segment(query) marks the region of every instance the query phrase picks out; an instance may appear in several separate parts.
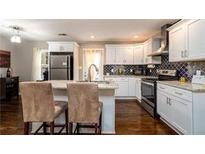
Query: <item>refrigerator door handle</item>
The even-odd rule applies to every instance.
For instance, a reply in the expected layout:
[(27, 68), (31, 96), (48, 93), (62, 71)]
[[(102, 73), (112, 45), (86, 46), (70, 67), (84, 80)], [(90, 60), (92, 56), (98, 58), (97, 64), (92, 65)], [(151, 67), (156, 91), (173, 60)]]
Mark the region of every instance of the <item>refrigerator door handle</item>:
[(68, 64), (67, 72), (68, 80), (70, 80), (70, 56), (67, 56), (67, 66)]

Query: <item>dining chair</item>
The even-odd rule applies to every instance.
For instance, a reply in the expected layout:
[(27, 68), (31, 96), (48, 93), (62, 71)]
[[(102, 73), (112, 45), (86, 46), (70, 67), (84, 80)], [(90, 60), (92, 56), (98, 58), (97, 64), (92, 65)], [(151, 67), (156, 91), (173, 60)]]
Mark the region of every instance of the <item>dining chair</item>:
[[(37, 82), (21, 82), (20, 85), (20, 89), (22, 104), (23, 112), (24, 130), (24, 134), (27, 135), (30, 133), (30, 127), (28, 126), (34, 122), (42, 122), (43, 124), (38, 128), (34, 134), (37, 134), (42, 127), (43, 129), (43, 133), (47, 135), (47, 127), (50, 127), (50, 134), (54, 134), (54, 127), (61, 127), (60, 131), (58, 132), (59, 134), (64, 130), (62, 129), (66, 128), (66, 133), (68, 134), (68, 108), (67, 102), (58, 101), (54, 101), (54, 98), (51, 83)], [(55, 125), (54, 122), (57, 117), (63, 113), (64, 111), (65, 113), (65, 125)]]
[(99, 100), (98, 89), (98, 85), (94, 83), (68, 83), (67, 85), (68, 103), (69, 101), (68, 107), (69, 113), (68, 111), (69, 117), (69, 133), (73, 135), (73, 126), (74, 122), (76, 124), (76, 128), (74, 132), (74, 133), (81, 134), (86, 134), (84, 133), (80, 133), (80, 128), (94, 128), (95, 132), (95, 134), (101, 134), (101, 130), (102, 124), (101, 125), (102, 119), (102, 104)]

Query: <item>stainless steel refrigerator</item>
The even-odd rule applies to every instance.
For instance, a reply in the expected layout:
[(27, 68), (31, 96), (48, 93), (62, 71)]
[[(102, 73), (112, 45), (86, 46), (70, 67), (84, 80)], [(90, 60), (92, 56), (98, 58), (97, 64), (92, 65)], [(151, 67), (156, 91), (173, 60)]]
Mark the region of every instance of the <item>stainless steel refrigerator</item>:
[(50, 53), (49, 72), (49, 79), (52, 80), (73, 80), (73, 55), (72, 53), (62, 52), (52, 52)]

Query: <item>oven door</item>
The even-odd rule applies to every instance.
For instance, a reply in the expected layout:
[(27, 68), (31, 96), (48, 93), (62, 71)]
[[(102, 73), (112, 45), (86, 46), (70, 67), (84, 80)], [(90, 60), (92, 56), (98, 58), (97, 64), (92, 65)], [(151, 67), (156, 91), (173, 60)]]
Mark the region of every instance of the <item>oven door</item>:
[(156, 100), (155, 96), (156, 98), (155, 93), (155, 84), (150, 82), (142, 81), (141, 84), (141, 89), (142, 95), (141, 93), (142, 97), (143, 101), (144, 101), (148, 104), (153, 107), (155, 107), (155, 98)]

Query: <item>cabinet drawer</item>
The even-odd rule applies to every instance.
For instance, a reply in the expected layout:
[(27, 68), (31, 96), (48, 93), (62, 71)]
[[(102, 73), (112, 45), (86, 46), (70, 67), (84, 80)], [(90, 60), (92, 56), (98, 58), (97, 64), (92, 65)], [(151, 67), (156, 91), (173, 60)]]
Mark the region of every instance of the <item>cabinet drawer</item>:
[(162, 92), (168, 93), (174, 96), (178, 97), (182, 99), (187, 100), (191, 102), (192, 100), (192, 92), (178, 88), (162, 84), (158, 84), (157, 86), (157, 90), (164, 91)]
[(164, 91), (162, 92), (169, 93), (171, 87), (163, 84), (159, 84), (158, 82), (157, 86), (157, 90)]
[(192, 102), (192, 92), (185, 90), (173, 87), (171, 87), (171, 94), (182, 99), (187, 100), (191, 102)]

